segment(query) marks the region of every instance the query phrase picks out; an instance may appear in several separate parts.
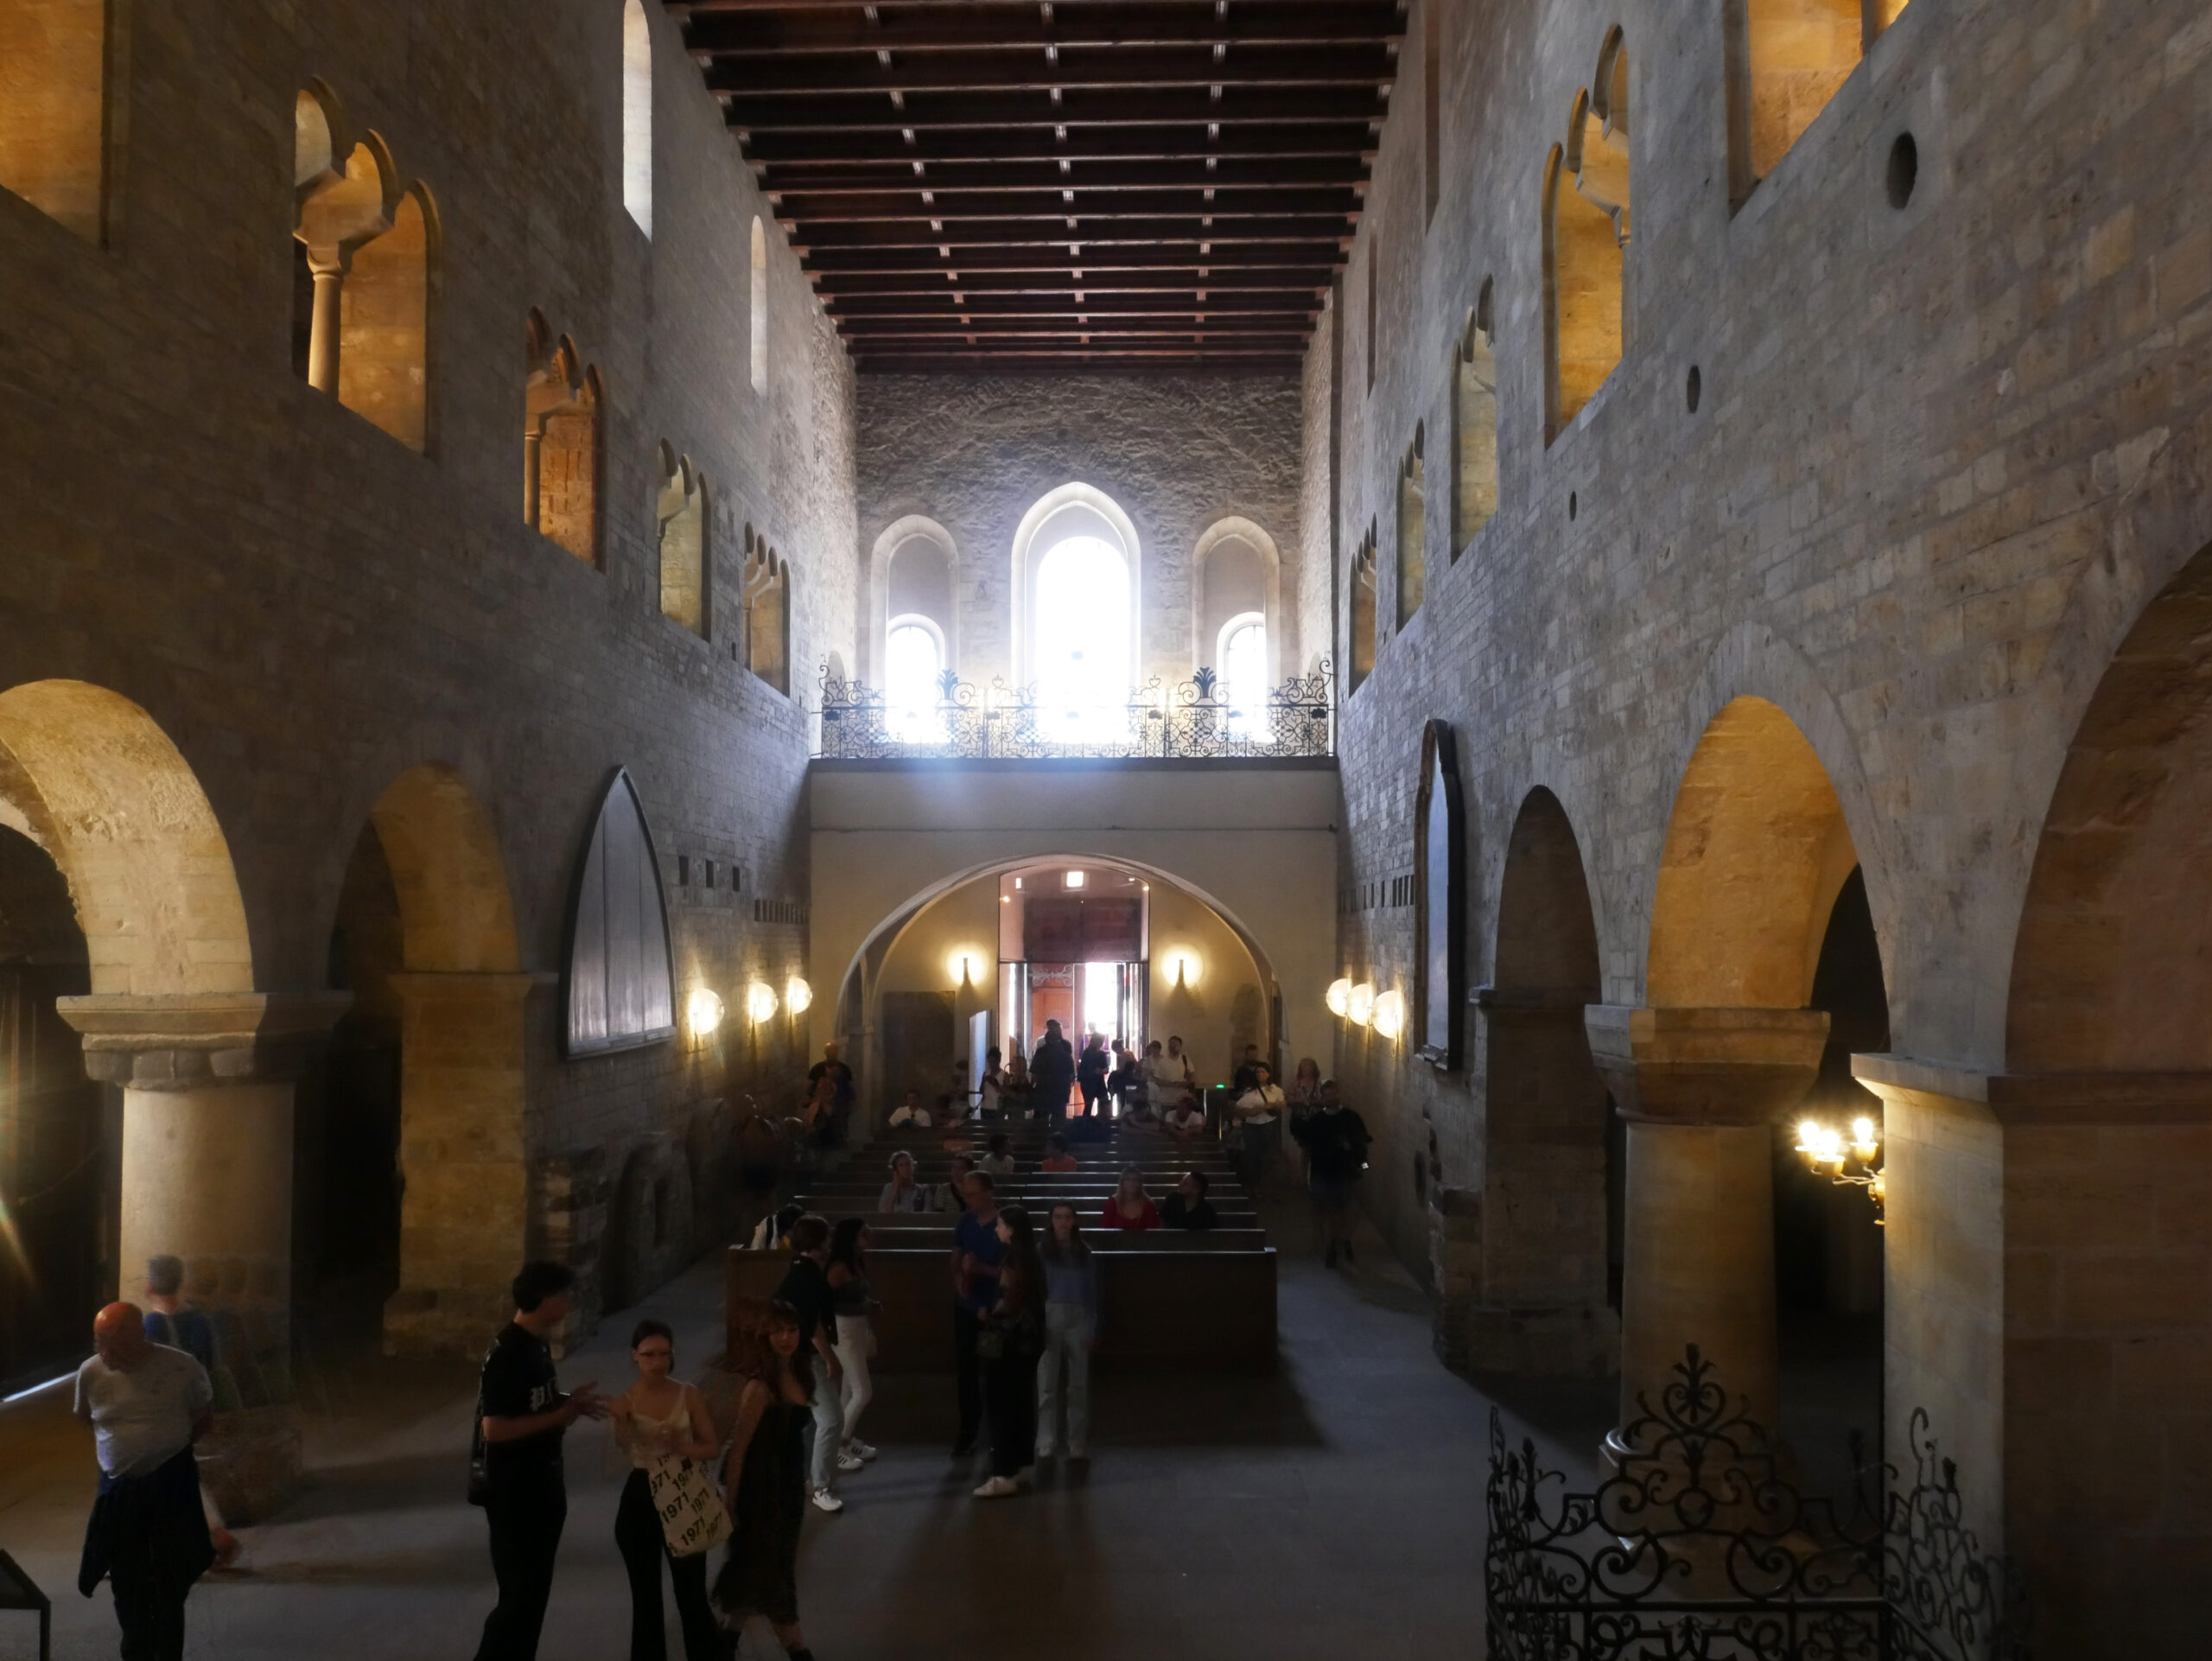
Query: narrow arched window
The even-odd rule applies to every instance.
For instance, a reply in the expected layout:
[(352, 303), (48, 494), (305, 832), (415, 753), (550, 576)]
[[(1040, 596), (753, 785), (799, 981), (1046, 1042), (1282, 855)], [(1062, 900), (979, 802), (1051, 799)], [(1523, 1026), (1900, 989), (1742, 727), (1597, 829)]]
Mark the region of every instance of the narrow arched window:
[(1426, 544), (1424, 449), (1422, 430), (1417, 426), (1415, 436), (1400, 469), (1396, 532), (1395, 597), (1397, 628), (1403, 629), (1419, 610), (1425, 598)]
[(1267, 737), (1267, 708), (1269, 691), (1268, 651), (1264, 615), (1255, 611), (1232, 618), (1222, 629), (1217, 653), (1220, 678), (1216, 697), (1228, 707), (1230, 731), (1239, 737), (1262, 738)]
[(750, 327), (750, 384), (756, 393), (765, 393), (767, 385), (768, 320), (767, 312), (767, 252), (766, 233), (762, 220), (755, 215), (751, 229)]
[(887, 720), (894, 736), (906, 742), (938, 742), (944, 736), (938, 707), (942, 698), (938, 678), (946, 666), (944, 640), (937, 625), (928, 618), (912, 614), (893, 618), (887, 636), (884, 690)]
[(1630, 157), (1629, 131), (1629, 54), (1618, 29), (1600, 54), (1595, 90), (1578, 93), (1570, 116), (1567, 143), (1554, 148), (1544, 174), (1543, 255), (1547, 365), (1547, 443), (1567, 428), (1618, 365), (1627, 343), (1626, 258), (1630, 233)]
[(1493, 286), (1487, 278), (1453, 359), (1453, 412), (1456, 464), (1453, 474), (1452, 558), (1455, 560), (1495, 512), (1498, 501), (1497, 372), (1493, 347)]
[(41, 0), (41, 3), (0, 3), (0, 187), (20, 197), (76, 234), (95, 245), (104, 239), (105, 116), (108, 25), (106, 0)]
[(624, 204), (632, 220), (650, 239), (652, 232), (652, 186), (653, 182), (652, 49), (648, 23), (641, 0), (626, 0), (623, 18), (622, 86), (622, 182)]
[(660, 450), (662, 484), (657, 504), (661, 606), (664, 615), (703, 639), (709, 635), (709, 590), (707, 543), (709, 509), (705, 480), (697, 474), (688, 457), (680, 457), (664, 443)]
[(1049, 547), (1038, 565), (1032, 588), (1031, 636), (1039, 726), (1055, 738), (1076, 742), (1116, 739), (1127, 731), (1131, 690), (1128, 678), (1131, 598), (1128, 563), (1121, 551), (1097, 536), (1076, 533)]

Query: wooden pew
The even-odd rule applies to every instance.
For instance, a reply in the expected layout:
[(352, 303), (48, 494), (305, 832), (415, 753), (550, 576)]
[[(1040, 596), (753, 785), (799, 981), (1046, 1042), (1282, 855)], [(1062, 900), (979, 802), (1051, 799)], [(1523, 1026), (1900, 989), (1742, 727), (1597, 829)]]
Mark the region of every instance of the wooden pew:
[[(1272, 1373), (1277, 1366), (1276, 1253), (1270, 1248), (1255, 1251), (1188, 1247), (1180, 1238), (1154, 1233), (1136, 1244), (1097, 1251), (1102, 1328), (1095, 1360), (1102, 1371), (1154, 1374), (1203, 1372)], [(870, 1253), (871, 1290), (887, 1306), (875, 1322), (880, 1350), (872, 1368), (882, 1373), (936, 1373), (953, 1371), (951, 1294), (947, 1247), (881, 1249)], [(789, 1254), (732, 1247), (727, 1253), (726, 1294), (730, 1311), (741, 1297), (770, 1297), (789, 1270)]]

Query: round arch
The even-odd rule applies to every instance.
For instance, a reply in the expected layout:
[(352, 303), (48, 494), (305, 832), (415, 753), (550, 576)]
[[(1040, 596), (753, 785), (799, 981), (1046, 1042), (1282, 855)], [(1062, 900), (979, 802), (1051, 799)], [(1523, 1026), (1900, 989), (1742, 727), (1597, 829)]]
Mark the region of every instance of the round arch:
[(92, 992), (147, 996), (252, 990), (252, 955), (245, 914), (227, 841), (196, 776), (176, 747), (143, 708), (118, 694), (84, 682), (57, 679), (23, 684), (0, 694), (0, 818), (43, 848), (62, 870), (89, 951)]
[(880, 682), (885, 670), (883, 659), (892, 614), (889, 608), (890, 575), (893, 557), (902, 546), (918, 538), (934, 544), (943, 552), (950, 575), (948, 616), (932, 619), (943, 637), (948, 666), (956, 666), (958, 636), (959, 551), (954, 537), (938, 522), (925, 514), (911, 513), (896, 519), (876, 538), (869, 553), (868, 566), (868, 622), (862, 632), (859, 660), (861, 678), (874, 686)]
[(1025, 514), (1017, 527), (1011, 546), (1014, 671), (1016, 684), (1029, 685), (1036, 679), (1035, 633), (1029, 620), (1033, 579), (1044, 556), (1067, 537), (1090, 535), (1117, 549), (1126, 563), (1128, 586), (1128, 684), (1134, 688), (1142, 679), (1142, 564), (1140, 538), (1129, 517), (1110, 496), (1088, 484), (1072, 480), (1045, 493)]
[(406, 970), (414, 972), (514, 972), (520, 965), (506, 868), (490, 818), (461, 775), (443, 764), (425, 764), (408, 770), (388, 787), (369, 814), (392, 871), (401, 913)]
[(1209, 559), (1220, 544), (1233, 541), (1249, 547), (1259, 557), (1264, 569), (1262, 613), (1268, 648), (1268, 673), (1271, 684), (1283, 679), (1284, 651), (1281, 597), (1281, 555), (1274, 539), (1263, 527), (1244, 517), (1229, 514), (1214, 522), (1197, 539), (1192, 556), (1191, 605), (1192, 652), (1193, 666), (1213, 662), (1221, 630), (1218, 619), (1210, 630), (1205, 600), (1205, 576)]

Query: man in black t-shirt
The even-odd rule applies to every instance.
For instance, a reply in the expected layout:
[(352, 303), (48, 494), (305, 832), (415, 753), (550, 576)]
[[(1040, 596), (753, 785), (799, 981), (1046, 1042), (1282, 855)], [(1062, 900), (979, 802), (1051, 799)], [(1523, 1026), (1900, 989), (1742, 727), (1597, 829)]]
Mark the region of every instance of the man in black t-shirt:
[(513, 1320), (496, 1338), (483, 1363), (474, 1444), (486, 1478), (482, 1489), (499, 1601), (486, 1621), (476, 1661), (534, 1661), (567, 1509), (561, 1443), (566, 1429), (580, 1416), (603, 1418), (607, 1411), (590, 1383), (561, 1393), (547, 1340), (569, 1313), (573, 1273), (565, 1265), (540, 1260), (525, 1264), (512, 1283)]
[(1217, 1225), (1218, 1217), (1207, 1197), (1211, 1183), (1205, 1174), (1192, 1169), (1181, 1178), (1176, 1193), (1167, 1197), (1160, 1210), (1162, 1226), (1194, 1231), (1211, 1230)]

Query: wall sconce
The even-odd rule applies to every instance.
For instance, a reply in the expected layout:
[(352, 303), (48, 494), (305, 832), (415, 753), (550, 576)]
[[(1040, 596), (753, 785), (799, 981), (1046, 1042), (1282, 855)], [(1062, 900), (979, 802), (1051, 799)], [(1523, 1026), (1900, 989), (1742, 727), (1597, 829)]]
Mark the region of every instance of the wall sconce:
[(765, 1022), (775, 1014), (778, 1005), (777, 995), (772, 988), (762, 982), (754, 982), (747, 988), (747, 1009), (750, 1021), (756, 1025)]
[(804, 1013), (811, 1007), (812, 996), (810, 984), (804, 978), (794, 975), (787, 982), (785, 996), (785, 1007), (791, 1015), (797, 1015)]
[(1165, 967), (1175, 987), (1179, 990), (1196, 983), (1202, 978), (1202, 963), (1196, 953), (1187, 949), (1178, 948), (1166, 955)]
[(724, 1018), (724, 1004), (721, 997), (712, 990), (702, 986), (693, 990), (687, 997), (685, 1015), (687, 1027), (695, 1041), (703, 1041), (712, 1036)]
[(1402, 993), (1392, 989), (1377, 995), (1374, 999), (1370, 1021), (1372, 1030), (1385, 1040), (1395, 1041), (1404, 1029), (1404, 1004)]
[(1325, 995), (1325, 1002), (1329, 1011), (1338, 1018), (1348, 1016), (1351, 983), (1348, 978), (1339, 977), (1331, 983)]
[(1865, 1187), (1877, 1211), (1877, 1225), (1886, 1222), (1881, 1214), (1886, 1196), (1885, 1171), (1873, 1164), (1880, 1150), (1878, 1129), (1872, 1117), (1859, 1116), (1852, 1121), (1847, 1139), (1845, 1133), (1810, 1117), (1800, 1122), (1796, 1149), (1815, 1175), (1825, 1174), (1835, 1184)]
[(971, 949), (963, 948), (950, 954), (946, 961), (947, 972), (956, 989), (976, 984), (976, 966), (981, 955)]
[(1375, 990), (1371, 983), (1361, 983), (1351, 987), (1347, 996), (1346, 1018), (1355, 1024), (1363, 1027), (1368, 1026), (1374, 1013), (1376, 1003)]

